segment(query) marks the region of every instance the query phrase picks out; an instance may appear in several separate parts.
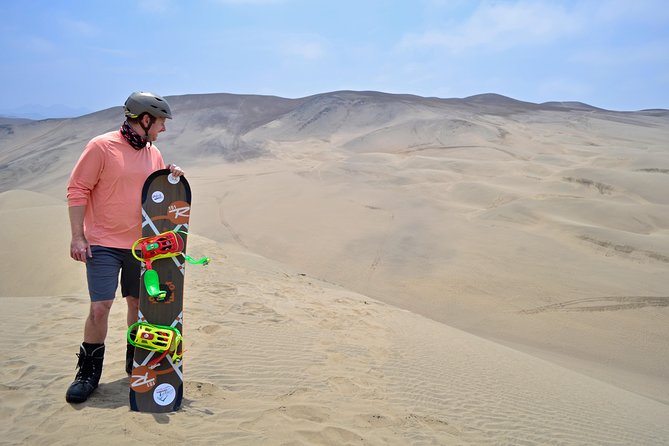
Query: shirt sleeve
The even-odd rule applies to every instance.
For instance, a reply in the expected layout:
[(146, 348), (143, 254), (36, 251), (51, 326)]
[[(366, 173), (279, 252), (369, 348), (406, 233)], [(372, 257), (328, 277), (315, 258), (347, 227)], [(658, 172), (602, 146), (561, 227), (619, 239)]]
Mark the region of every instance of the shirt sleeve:
[(154, 145), (151, 148), (154, 165), (157, 166), (157, 169), (165, 169), (166, 165), (164, 161), (161, 153), (159, 149)]
[(103, 149), (97, 141), (93, 140), (87, 145), (74, 168), (70, 177), (67, 188), (67, 199), (69, 207), (78, 206), (84, 206), (88, 204), (90, 193), (97, 183), (104, 165)]

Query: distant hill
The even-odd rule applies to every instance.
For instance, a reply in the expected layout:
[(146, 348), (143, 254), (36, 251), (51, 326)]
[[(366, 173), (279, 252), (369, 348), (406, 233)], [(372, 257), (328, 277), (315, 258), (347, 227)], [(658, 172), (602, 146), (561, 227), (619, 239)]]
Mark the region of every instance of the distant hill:
[(59, 118), (65, 118), (82, 116), (91, 112), (91, 110), (89, 109), (78, 107), (72, 107), (65, 105), (55, 105), (45, 106), (32, 104), (14, 108), (0, 110), (0, 118), (14, 118), (35, 120), (39, 120)]
[[(487, 115), (506, 119), (538, 112), (558, 113), (553, 119), (568, 121), (568, 113), (595, 113), (602, 119), (632, 122), (666, 114), (666, 110), (638, 112), (612, 112), (576, 102), (530, 103), (495, 94), (484, 94), (461, 98), (444, 99), (369, 91), (337, 91), (295, 99), (259, 95), (201, 94), (168, 97), (175, 119), (167, 122), (168, 130), (157, 143), (166, 158), (218, 157), (227, 162), (237, 162), (269, 155), (273, 144), (289, 141), (311, 141), (357, 152), (391, 151), (472, 144), (493, 144), (505, 136), (505, 131), (480, 118)], [(39, 190), (47, 187), (49, 172), (69, 171), (63, 166), (72, 166), (86, 143), (93, 136), (119, 127), (123, 120), (122, 107), (114, 107), (75, 118), (36, 120), (2, 118), (0, 124), (0, 192), (18, 187)], [(61, 174), (60, 182), (66, 178)]]
[(6, 117), (0, 116), (0, 125), (4, 125), (19, 124), (25, 123), (32, 120), (25, 118)]

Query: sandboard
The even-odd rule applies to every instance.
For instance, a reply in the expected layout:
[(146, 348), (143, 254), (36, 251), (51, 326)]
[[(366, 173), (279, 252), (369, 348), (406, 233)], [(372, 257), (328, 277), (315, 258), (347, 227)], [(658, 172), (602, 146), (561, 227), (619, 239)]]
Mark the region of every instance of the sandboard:
[[(160, 357), (160, 353), (136, 347), (132, 372), (130, 378), (130, 406), (132, 410), (151, 413), (160, 413), (176, 411), (180, 408), (183, 395), (183, 361), (175, 361), (168, 355), (161, 359), (158, 365), (153, 366), (152, 361)], [(142, 193), (142, 237), (151, 237), (169, 231), (179, 231), (184, 242), (183, 250), (185, 254), (190, 213), (191, 193), (187, 180), (183, 177), (173, 177), (168, 169), (162, 169), (151, 174), (145, 182)], [(138, 321), (175, 328), (183, 334), (183, 290), (185, 271), (185, 259), (180, 256), (152, 261), (151, 266), (158, 274), (161, 290), (166, 291), (166, 296), (160, 299), (150, 296), (141, 279), (140, 287)], [(141, 275), (145, 274), (144, 267)]]

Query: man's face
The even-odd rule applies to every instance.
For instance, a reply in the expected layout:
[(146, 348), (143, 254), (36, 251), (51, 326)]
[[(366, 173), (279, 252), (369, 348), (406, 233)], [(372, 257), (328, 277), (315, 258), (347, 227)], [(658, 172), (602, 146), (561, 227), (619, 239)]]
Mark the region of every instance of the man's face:
[[(148, 135), (147, 140), (152, 142), (157, 140), (159, 133), (160, 133), (166, 130), (165, 123), (167, 118), (162, 117), (158, 117), (153, 124), (148, 130)], [(150, 124), (150, 118), (147, 116), (143, 118), (146, 120), (146, 125)]]

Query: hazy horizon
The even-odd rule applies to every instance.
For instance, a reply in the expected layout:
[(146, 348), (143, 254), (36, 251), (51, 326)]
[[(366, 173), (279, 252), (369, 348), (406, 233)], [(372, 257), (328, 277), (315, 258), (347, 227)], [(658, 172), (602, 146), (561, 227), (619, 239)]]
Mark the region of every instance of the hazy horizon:
[[(62, 105), (40, 106), (36, 105), (20, 107), (13, 111), (6, 111), (0, 110), (0, 117), (5, 118), (27, 119), (34, 120), (53, 119), (74, 118), (105, 110), (105, 109), (96, 110), (80, 108), (76, 108), (61, 104)], [(356, 93), (363, 93), (368, 92), (402, 96), (403, 95), (415, 96), (428, 99), (465, 99), (473, 97), (490, 95), (497, 96), (501, 96), (516, 101), (522, 100), (492, 92), (485, 92), (463, 97), (454, 97), (444, 98), (432, 96), (428, 97), (406, 92), (404, 93), (393, 93), (374, 90), (360, 91), (350, 90)], [(666, 110), (668, 109), (658, 107), (646, 109), (634, 110), (612, 110), (599, 107), (595, 104), (590, 104), (582, 101), (574, 100), (556, 100), (539, 103), (535, 103), (528, 101), (521, 101), (539, 105), (552, 103), (575, 104), (582, 104), (586, 106), (597, 108), (608, 111), (619, 112), (631, 112), (649, 110)], [(211, 95), (216, 95), (223, 94), (235, 96), (269, 96), (267, 95), (250, 93), (246, 94), (238, 94), (226, 92), (213, 92), (211, 93), (190, 93), (172, 96)], [(337, 93), (338, 91), (324, 92), (298, 98), (289, 98), (278, 96), (283, 99), (304, 99), (309, 97)]]

